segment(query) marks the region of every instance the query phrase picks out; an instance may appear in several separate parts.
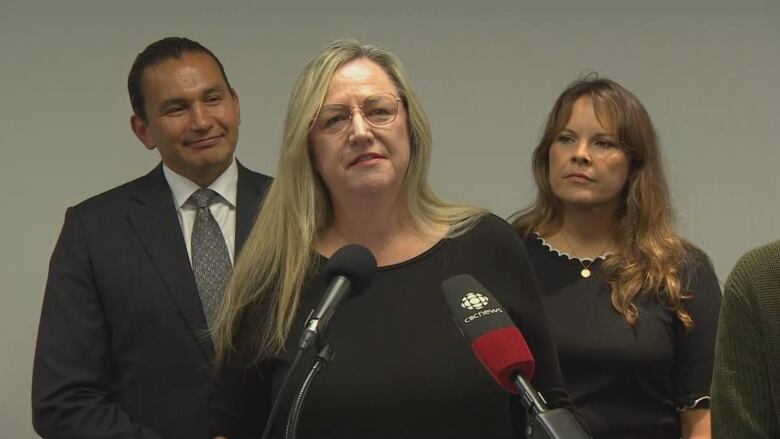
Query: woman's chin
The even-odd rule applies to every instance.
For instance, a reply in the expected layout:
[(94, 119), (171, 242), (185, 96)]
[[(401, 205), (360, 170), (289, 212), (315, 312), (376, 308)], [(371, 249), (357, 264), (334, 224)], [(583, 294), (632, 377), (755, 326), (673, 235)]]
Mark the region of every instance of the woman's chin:
[(374, 174), (370, 175), (364, 175), (354, 180), (349, 183), (349, 191), (357, 195), (368, 195), (375, 196), (386, 195), (394, 191), (398, 191), (400, 184), (395, 184), (394, 180), (389, 176), (381, 174)]
[(570, 197), (561, 199), (562, 204), (565, 206), (576, 209), (596, 209), (613, 208), (617, 206), (617, 200), (613, 199), (603, 199), (598, 197), (588, 196), (581, 196), (577, 197)]

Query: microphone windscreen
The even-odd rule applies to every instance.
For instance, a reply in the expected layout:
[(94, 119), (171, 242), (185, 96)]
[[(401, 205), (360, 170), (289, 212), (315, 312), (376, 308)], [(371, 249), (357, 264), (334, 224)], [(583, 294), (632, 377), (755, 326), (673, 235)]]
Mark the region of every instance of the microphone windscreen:
[(470, 275), (458, 275), (445, 280), (441, 286), (444, 298), (458, 327), (466, 339), (470, 342), (475, 355), (503, 389), (513, 393), (518, 393), (512, 381), (512, 374), (520, 373), (529, 380), (533, 376), (535, 366), (533, 357), (524, 338), (502, 306), (486, 288)]
[(529, 348), (518, 328), (511, 326), (489, 332), (483, 335), (472, 342), (472, 349), (475, 355), (500, 386), (510, 393), (519, 393), (513, 382), (513, 376), (518, 373), (529, 379), (533, 376), (535, 363)]
[(350, 296), (354, 297), (363, 291), (371, 282), (376, 272), (376, 261), (372, 252), (363, 246), (356, 244), (350, 244), (341, 248), (334, 253), (328, 261), (324, 270), (324, 275), (326, 282), (330, 282), (335, 276), (343, 276), (349, 279), (351, 285), (350, 292)]

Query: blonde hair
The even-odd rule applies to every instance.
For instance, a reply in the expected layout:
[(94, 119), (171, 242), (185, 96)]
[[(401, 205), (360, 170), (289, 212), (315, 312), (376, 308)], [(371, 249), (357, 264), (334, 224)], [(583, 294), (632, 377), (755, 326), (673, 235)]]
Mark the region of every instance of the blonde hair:
[(320, 231), (331, 222), (333, 213), (327, 189), (314, 172), (309, 144), (309, 131), (327, 93), (332, 75), (343, 65), (357, 59), (369, 59), (382, 67), (397, 88), (408, 115), (410, 142), (410, 161), (403, 187), (410, 218), (420, 225), (440, 224), (449, 226), (448, 238), (467, 231), (485, 211), (476, 207), (446, 203), (434, 195), (427, 181), (432, 145), (430, 126), (399, 59), (389, 51), (350, 39), (331, 42), (310, 60), (298, 78), (292, 91), (285, 119), (281, 152), (275, 180), (269, 189), (255, 223), (236, 262), (215, 331), (215, 343), (218, 364), (237, 350), (248, 361), (257, 361), (266, 356), (281, 351), (296, 315), (302, 288), (315, 267), (316, 255), (312, 247)]
[(688, 256), (694, 247), (676, 234), (673, 227), (673, 212), (656, 133), (646, 109), (633, 94), (614, 81), (592, 75), (569, 85), (558, 98), (547, 118), (542, 136), (533, 153), (532, 168), (538, 191), (536, 199), (530, 206), (514, 215), (512, 223), (517, 232), (525, 236), (534, 231), (558, 227), (562, 219), (561, 203), (552, 190), (549, 179), (549, 150), (556, 137), (568, 122), (575, 102), (582, 96), (591, 96), (597, 117), (602, 124), (617, 135), (619, 144), (630, 158), (630, 171), (618, 208), (619, 217), (616, 240), (618, 248), (614, 255), (606, 259), (602, 266), (604, 276), (611, 289), (611, 301), (614, 308), (624, 316), (628, 324), (633, 326), (638, 322), (639, 314), (635, 301), (642, 291), (655, 291), (658, 301), (674, 312), (687, 329), (693, 328), (693, 320), (682, 304), (688, 297), (680, 278), (680, 271), (689, 261)]

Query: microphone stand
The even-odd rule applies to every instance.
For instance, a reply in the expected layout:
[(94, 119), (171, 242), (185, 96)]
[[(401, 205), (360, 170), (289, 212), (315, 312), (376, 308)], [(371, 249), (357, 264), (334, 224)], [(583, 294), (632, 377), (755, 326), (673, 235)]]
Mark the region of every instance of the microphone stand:
[(293, 402), (288, 416), (285, 434), (285, 439), (295, 439), (300, 419), (300, 415), (307, 395), (317, 375), (326, 369), (328, 363), (333, 360), (335, 354), (334, 350), (329, 343), (326, 343), (319, 351), (315, 357), (311, 367), (302, 384)]
[(525, 437), (529, 439), (585, 439), (590, 437), (566, 408), (560, 408), (549, 410), (541, 397), (520, 373), (513, 376), (513, 383), (520, 393), (523, 406), (530, 418), (527, 423)]

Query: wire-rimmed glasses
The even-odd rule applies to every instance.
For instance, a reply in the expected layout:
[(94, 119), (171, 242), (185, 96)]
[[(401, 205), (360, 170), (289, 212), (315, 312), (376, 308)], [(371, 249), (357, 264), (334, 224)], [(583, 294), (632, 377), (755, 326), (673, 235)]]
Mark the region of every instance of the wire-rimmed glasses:
[(314, 126), (327, 134), (340, 134), (346, 131), (351, 125), (355, 107), (359, 110), (364, 120), (370, 125), (376, 127), (380, 127), (388, 125), (396, 119), (398, 113), (400, 98), (395, 96), (391, 93), (380, 93), (366, 97), (361, 105), (350, 106), (345, 104), (328, 104), (322, 106), (315, 121)]

